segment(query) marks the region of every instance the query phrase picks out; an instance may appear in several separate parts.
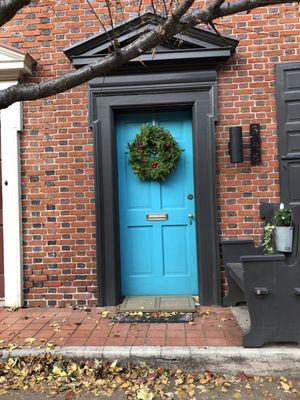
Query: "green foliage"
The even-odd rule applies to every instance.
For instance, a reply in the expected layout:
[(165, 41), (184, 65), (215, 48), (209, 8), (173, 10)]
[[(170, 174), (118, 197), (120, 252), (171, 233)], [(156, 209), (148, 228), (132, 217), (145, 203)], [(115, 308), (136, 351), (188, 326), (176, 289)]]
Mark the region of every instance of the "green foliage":
[(180, 156), (182, 152), (177, 143), (169, 132), (160, 127), (159, 127), (149, 124), (145, 125), (142, 125), (140, 131), (132, 143), (128, 143), (128, 147), (130, 155), (129, 161), (132, 166), (134, 172), (142, 181), (164, 181), (175, 169)]
[(273, 233), (275, 229), (275, 226), (269, 223), (265, 226), (264, 230), (263, 241), (262, 245), (265, 252), (265, 253), (270, 255), (274, 253), (273, 240)]
[(274, 225), (277, 226), (288, 226), (288, 227), (292, 226), (292, 211), (290, 208), (286, 207), (285, 207), (283, 203), (281, 203), (279, 208), (276, 211), (274, 215), (273, 222)]
[(288, 226), (286, 227), (292, 226), (293, 221), (292, 220), (292, 211), (289, 207), (285, 207), (283, 203), (281, 203), (279, 208), (275, 211), (273, 219), (273, 224), (268, 223), (265, 227), (264, 230), (263, 241), (262, 245), (266, 254), (273, 254), (275, 250), (274, 249), (274, 242), (273, 237), (274, 231), (277, 226)]

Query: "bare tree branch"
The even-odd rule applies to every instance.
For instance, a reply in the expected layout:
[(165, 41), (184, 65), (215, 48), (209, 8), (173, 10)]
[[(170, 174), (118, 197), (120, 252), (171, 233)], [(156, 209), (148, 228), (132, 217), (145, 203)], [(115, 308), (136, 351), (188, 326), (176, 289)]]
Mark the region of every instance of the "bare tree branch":
[(155, 7), (154, 0), (151, 0), (151, 4), (152, 8), (154, 14), (157, 15), (156, 8)]
[(141, 13), (141, 9), (143, 4), (142, 5), (143, 1), (144, 0), (139, 0), (138, 14), (140, 17)]
[(118, 40), (115, 33), (114, 26), (113, 18), (111, 10), (111, 5), (110, 0), (105, 0), (105, 2), (108, 12), (113, 35), (113, 47), (116, 51), (119, 47)]
[(113, 49), (114, 45), (114, 44), (105, 26), (102, 22), (89, 0), (87, 0), (87, 2), (92, 12), (98, 21), (101, 27), (107, 36), (112, 46)]
[(221, 5), (226, 1), (224, 0), (208, 0), (207, 5), (208, 19), (210, 19), (210, 22), (209, 20), (208, 24), (218, 35), (220, 35), (213, 21), (214, 15), (217, 9), (219, 9)]
[(169, 13), (168, 12), (167, 5), (166, 4), (166, 0), (163, 0), (163, 4), (165, 13), (165, 17), (167, 17)]
[(131, 60), (137, 58), (146, 51), (153, 49), (159, 44), (168, 39), (174, 35), (200, 23), (211, 23), (214, 19), (244, 11), (249, 11), (259, 7), (263, 7), (268, 5), (300, 3), (300, 0), (238, 0), (228, 3), (223, 3), (221, 6), (214, 8), (213, 14), (205, 7), (186, 14), (193, 4), (195, 0), (185, 0), (165, 21), (150, 32), (144, 34), (128, 45), (121, 49), (92, 64), (85, 66), (78, 70), (70, 72), (61, 77), (39, 83), (13, 85), (4, 90), (0, 91), (0, 109), (5, 108), (17, 101), (30, 100), (35, 100), (54, 95), (70, 89), (88, 81), (96, 77), (102, 76), (116, 69)]
[[(226, 16), (235, 14), (241, 12), (250, 11), (256, 8), (266, 7), (267, 6), (283, 4), (300, 3), (300, 0), (293, 0), (295, 1), (289, 0), (238, 0), (234, 2), (229, 2), (222, 5), (218, 8), (214, 10), (216, 15), (212, 15), (213, 19)], [(200, 19), (203, 23), (203, 19), (201, 15), (201, 10), (198, 14)], [(193, 26), (196, 23), (191, 20), (189, 21)], [(196, 14), (197, 16), (197, 11)]]
[(7, 22), (13, 18), (18, 11), (31, 2), (31, 0), (1, 0), (0, 3), (0, 26), (4, 25)]
[(181, 17), (187, 12), (194, 2), (194, 0), (185, 0), (177, 9), (174, 13), (167, 18), (166, 22), (158, 26), (152, 31), (143, 35), (125, 47), (112, 54), (107, 56), (102, 60), (86, 66), (78, 70), (69, 73), (61, 77), (36, 84), (21, 84), (13, 85), (4, 90), (0, 91), (0, 109), (5, 108), (17, 101), (30, 100), (34, 100), (54, 95), (61, 92), (68, 90), (96, 77), (100, 76), (117, 68), (132, 59), (138, 57), (146, 51), (152, 48), (165, 39), (170, 37), (177, 31), (176, 27), (179, 22)]
[(212, 11), (213, 12), (222, 5), (225, 1), (226, 0), (209, 0), (207, 5), (207, 9)]
[(221, 18), (225, 16), (233, 15), (242, 12), (249, 12), (255, 9), (274, 5), (287, 4), (299, 4), (300, 0), (237, 0), (233, 2), (223, 3), (220, 7), (215, 9), (213, 14), (207, 11), (207, 7), (196, 9), (192, 12), (182, 17), (180, 22), (181, 30), (187, 29), (189, 27), (195, 26), (202, 23), (209, 24), (215, 19)]

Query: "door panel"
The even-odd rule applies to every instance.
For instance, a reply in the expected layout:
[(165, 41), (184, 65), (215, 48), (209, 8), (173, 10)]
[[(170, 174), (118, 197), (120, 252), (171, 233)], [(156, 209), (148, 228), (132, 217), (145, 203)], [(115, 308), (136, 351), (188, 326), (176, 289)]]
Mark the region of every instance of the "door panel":
[(291, 131), (287, 130), (287, 152), (290, 153), (300, 153), (300, 128), (298, 132), (297, 130)]
[(283, 63), (277, 65), (277, 110), (278, 128), (279, 150), (280, 171), (281, 193), (281, 198), (284, 203), (291, 205), (296, 205), (300, 204), (300, 114), (300, 61), (293, 63)]
[(296, 161), (290, 160), (292, 161), (287, 162), (286, 173), (288, 177), (288, 183), (287, 181), (288, 187), (289, 199), (291, 204), (300, 204), (300, 160), (298, 161), (294, 160)]
[[(146, 275), (151, 275), (153, 272), (152, 268), (153, 262), (152, 258), (153, 250), (153, 234), (152, 227), (148, 226), (149, 227), (128, 227), (128, 241), (129, 247), (127, 251), (128, 258), (126, 264), (129, 268), (128, 272), (131, 276)], [(147, 246), (143, 245), (147, 242)]]
[[(192, 130), (191, 112), (181, 111), (174, 112), (138, 113), (121, 114), (117, 116), (116, 123), (118, 171), (119, 212), (122, 295), (181, 294), (198, 294), (198, 287), (196, 253), (196, 240), (195, 219), (189, 219), (188, 214), (195, 214), (194, 198), (188, 199), (187, 194), (194, 194), (193, 161)], [(143, 182), (134, 174), (128, 160), (128, 154), (127, 143), (133, 141), (141, 125), (146, 123), (153, 123), (170, 131), (183, 151), (175, 171), (163, 182)], [(164, 221), (147, 221), (147, 214), (159, 214), (168, 214), (168, 219)]]
[(176, 275), (184, 275), (188, 274), (189, 266), (187, 254), (188, 242), (188, 237), (187, 226), (162, 226), (163, 252), (163, 258), (164, 274), (165, 276)]

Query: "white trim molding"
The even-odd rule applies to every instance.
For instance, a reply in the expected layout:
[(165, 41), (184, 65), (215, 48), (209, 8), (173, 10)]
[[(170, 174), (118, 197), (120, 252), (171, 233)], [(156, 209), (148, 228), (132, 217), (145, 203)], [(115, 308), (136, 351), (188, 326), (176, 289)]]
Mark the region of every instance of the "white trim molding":
[(35, 60), (27, 53), (23, 53), (19, 51), (19, 50), (5, 44), (0, 44), (0, 80), (17, 80), (25, 75), (31, 74), (33, 66), (36, 64)]
[[(22, 128), (22, 103), (14, 103), (8, 108), (1, 110), (1, 142), (2, 176), (3, 228), (4, 275), (4, 293), (5, 291), (4, 304), (7, 307), (21, 307), (23, 304), (23, 265), (22, 238), (21, 185), (19, 144), (19, 132)], [(25, 74), (31, 73), (31, 68), (34, 64), (32, 57), (14, 50), (5, 46), (0, 45), (0, 90), (18, 83), (19, 77)]]
[[(4, 303), (6, 307), (20, 307), (23, 303), (22, 294), (23, 290), (22, 267), (22, 245), (21, 222), (21, 204), (20, 181), (19, 140), (19, 132), (22, 128), (21, 103), (16, 103), (6, 109), (1, 110), (1, 151), (2, 173), (3, 233), (4, 271), (4, 290), (5, 294)], [(0, 82), (0, 89), (4, 89), (12, 84), (18, 83), (11, 81), (9, 82)]]

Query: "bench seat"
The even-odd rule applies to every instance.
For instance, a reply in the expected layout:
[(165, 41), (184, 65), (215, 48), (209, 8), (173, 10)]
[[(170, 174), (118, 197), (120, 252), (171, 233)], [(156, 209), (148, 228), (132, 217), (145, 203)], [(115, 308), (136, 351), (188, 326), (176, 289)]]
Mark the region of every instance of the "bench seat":
[(250, 322), (250, 330), (243, 335), (243, 347), (260, 347), (269, 342), (292, 342), (300, 345), (300, 239), (299, 231), (300, 223), (300, 206), (292, 206), (294, 226), (293, 250), (292, 254), (284, 254), (264, 255), (261, 247), (255, 247), (254, 243), (248, 240), (236, 241), (222, 241), (222, 247), (224, 264), (228, 286), (228, 292), (222, 301), (225, 306), (233, 306), (246, 301), (249, 310)]

